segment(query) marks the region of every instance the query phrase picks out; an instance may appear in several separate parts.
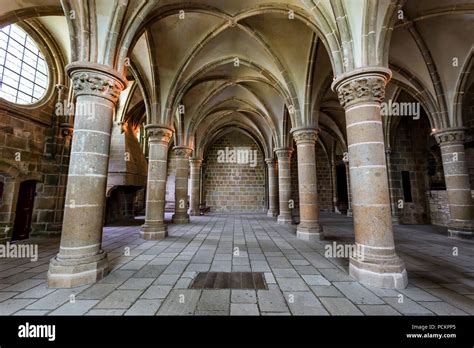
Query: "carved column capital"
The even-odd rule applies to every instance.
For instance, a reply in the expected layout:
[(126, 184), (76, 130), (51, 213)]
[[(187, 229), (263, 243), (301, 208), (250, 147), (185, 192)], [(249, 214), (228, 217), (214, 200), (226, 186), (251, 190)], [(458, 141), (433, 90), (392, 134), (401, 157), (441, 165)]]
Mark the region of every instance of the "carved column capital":
[(318, 137), (319, 131), (319, 129), (313, 128), (296, 128), (291, 130), (291, 132), (295, 141), (297, 145), (306, 144), (315, 145)]
[(199, 158), (189, 158), (189, 160), (191, 167), (198, 168), (202, 166), (202, 164), (203, 160)]
[(284, 147), (285, 148), (277, 148), (274, 150), (278, 158), (279, 159), (283, 159), (290, 158), (292, 153), (293, 153), (293, 149)]
[(439, 130), (434, 133), (433, 134), (437, 143), (439, 146), (457, 144), (464, 144), (466, 137), (466, 128), (460, 127), (458, 128), (450, 128)]
[(176, 157), (181, 158), (187, 158), (191, 155), (193, 150), (191, 148), (183, 146), (176, 146), (173, 148), (174, 154), (175, 152)]
[(276, 161), (275, 160), (274, 158), (267, 158), (266, 157), (265, 162), (267, 165), (268, 166), (274, 166)]
[(376, 102), (381, 103), (385, 96), (385, 87), (391, 76), (391, 72), (389, 69), (378, 67), (369, 67), (359, 69), (343, 74), (333, 82), (332, 89), (338, 93), (338, 97), (341, 105), (345, 108), (358, 103), (365, 102)]
[(72, 80), (72, 86), (77, 96), (86, 95), (102, 97), (116, 103), (121, 92), (127, 87), (127, 82), (118, 72), (111, 68), (103, 65), (86, 62), (74, 62), (66, 66), (66, 71), (67, 71)]
[(173, 132), (171, 129), (161, 126), (153, 124), (150, 124), (145, 126), (145, 130), (146, 130), (149, 141), (150, 142), (160, 142), (166, 145), (168, 145), (171, 139)]

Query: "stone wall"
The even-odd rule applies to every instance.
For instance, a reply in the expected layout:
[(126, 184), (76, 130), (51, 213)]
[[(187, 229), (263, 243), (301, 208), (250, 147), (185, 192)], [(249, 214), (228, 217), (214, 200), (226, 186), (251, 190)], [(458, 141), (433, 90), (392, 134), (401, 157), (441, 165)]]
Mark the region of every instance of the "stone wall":
[(404, 199), (402, 183), (402, 171), (408, 171), (410, 175), (412, 198), (413, 202), (404, 202), (403, 209), (399, 209), (399, 215), (400, 223), (405, 224), (424, 224), (429, 223), (429, 215), (427, 202), (425, 193), (428, 188), (426, 186), (428, 162), (427, 140), (429, 136), (430, 126), (428, 121), (425, 117), (415, 120), (405, 117), (400, 122), (396, 135), (391, 157), (391, 165), (389, 169), (392, 173), (394, 193), (396, 201), (400, 199)]
[(115, 186), (109, 194), (106, 201), (105, 225), (107, 225), (118, 222), (132, 220), (138, 214), (139, 210), (137, 210), (137, 203), (139, 204), (142, 202), (137, 202), (137, 198), (141, 197), (143, 201), (144, 199), (143, 195), (136, 195), (140, 191), (140, 187), (134, 186)]
[(319, 202), (319, 207), (320, 211), (329, 212), (333, 211), (332, 202), (332, 194), (331, 171), (331, 167), (328, 159), (326, 154), (319, 143), (316, 146), (316, 155), (317, 177), (317, 181)]
[[(63, 128), (59, 127), (59, 123), (63, 122), (62, 117), (53, 118), (53, 109), (50, 104), (41, 111), (35, 110), (35, 114), (41, 114), (43, 118), (29, 118), (29, 114), (26, 110), (22, 111), (17, 107), (13, 107), (0, 103), (0, 180), (4, 182), (4, 191), (0, 213), (0, 241), (11, 238), (18, 200), (23, 198), (18, 195), (21, 183), (28, 180), (37, 181), (30, 235), (41, 234), (60, 233), (62, 220), (65, 190), (68, 170), (70, 138), (67, 127)], [(56, 125), (50, 125), (51, 120)]]
[[(167, 172), (166, 185), (166, 189), (165, 202), (166, 200), (165, 209), (168, 212), (174, 212), (175, 200), (175, 189), (176, 167), (175, 154), (171, 146), (168, 152)], [(190, 190), (187, 194), (189, 195)]]
[[(466, 148), (466, 153), (465, 151), (466, 157), (466, 161), (468, 168), (469, 175), (470, 181), (470, 186), (473, 191), (474, 189), (474, 147), (468, 147), (470, 148)], [(473, 146), (472, 143), (471, 141), (471, 146)]]
[[(211, 212), (245, 212), (260, 213), (266, 211), (265, 202), (265, 165), (263, 155), (254, 141), (240, 132), (235, 131), (225, 135), (220, 138), (210, 147), (205, 155), (204, 180), (206, 205), (211, 208)], [(241, 147), (253, 150), (257, 150), (257, 161), (255, 167), (249, 163), (245, 164), (233, 163), (226, 161), (219, 163), (218, 158), (218, 151), (221, 150), (225, 151), (226, 147), (230, 149)]]
[(108, 191), (115, 186), (132, 186), (145, 187), (147, 183), (147, 163), (139, 142), (133, 130), (127, 124), (123, 125), (114, 124), (112, 130), (109, 165), (108, 169), (107, 188)]
[[(450, 214), (449, 209), (447, 197), (447, 191), (443, 190), (439, 190), (435, 191), (434, 190), (430, 191), (426, 191), (426, 195), (429, 206), (430, 216), (430, 222), (434, 225), (447, 226), (450, 218)], [(474, 190), (471, 192), (474, 200)]]
[(107, 190), (106, 213), (105, 220), (106, 224), (132, 219), (135, 214), (134, 205), (137, 200), (136, 193), (141, 189), (145, 188), (147, 184), (147, 163), (141, 147), (132, 128), (125, 124), (113, 124), (107, 182)]
[(291, 198), (294, 202), (294, 207), (292, 211), (292, 215), (295, 223), (299, 223), (299, 191), (298, 168), (298, 156), (296, 143), (292, 146), (294, 150), (291, 156), (290, 164), (291, 168)]

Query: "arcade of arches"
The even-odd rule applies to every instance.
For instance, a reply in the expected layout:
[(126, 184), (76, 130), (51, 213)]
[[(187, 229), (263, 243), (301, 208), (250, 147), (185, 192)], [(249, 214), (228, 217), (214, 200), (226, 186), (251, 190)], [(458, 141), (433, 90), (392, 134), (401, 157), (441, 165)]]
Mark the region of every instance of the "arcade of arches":
[[(474, 4), (467, 0), (190, 0), (186, 1), (108, 0), (44, 0), (40, 2), (13, 0), (2, 4), (0, 11), (0, 72), (6, 84), (0, 95), (0, 243), (39, 241), (41, 266), (12, 260), (0, 267), (0, 312), (4, 291), (19, 281), (52, 288), (78, 288), (104, 282), (125, 270), (141, 272), (138, 282), (179, 271), (180, 281), (194, 271), (263, 271), (270, 291), (292, 291), (291, 284), (301, 284), (316, 298), (325, 297), (312, 288), (331, 288), (351, 301), (351, 289), (334, 287), (334, 271), (357, 291), (372, 289), (374, 296), (384, 296), (382, 291), (405, 291), (430, 281), (440, 294), (427, 294), (458, 310), (474, 314), (472, 270), (474, 221), (474, 53), (472, 37), (474, 30)], [(325, 246), (337, 243), (353, 244), (356, 252), (344, 258), (323, 259)], [(453, 279), (441, 272), (439, 278), (427, 280), (420, 276), (438, 272), (440, 265), (456, 271)], [(12, 266), (29, 268), (31, 279), (14, 272)], [(36, 67), (26, 61), (36, 45)], [(273, 270), (278, 258), (288, 266)], [(28, 93), (23, 78), (31, 82), (32, 92)], [(438, 314), (434, 305), (421, 308)], [(22, 68), (19, 76), (9, 64)], [(28, 78), (28, 68), (36, 78)]]

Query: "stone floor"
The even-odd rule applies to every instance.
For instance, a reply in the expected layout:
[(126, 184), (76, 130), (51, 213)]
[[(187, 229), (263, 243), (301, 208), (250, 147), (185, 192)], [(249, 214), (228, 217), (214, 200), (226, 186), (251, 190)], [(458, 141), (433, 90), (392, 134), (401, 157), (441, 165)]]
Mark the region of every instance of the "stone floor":
[[(326, 241), (318, 243), (307, 243), (295, 238), (295, 226), (278, 226), (271, 217), (256, 215), (213, 215), (202, 217), (192, 217), (192, 223), (185, 225), (169, 225), (169, 238), (158, 242), (141, 240), (138, 235), (140, 221), (130, 225), (105, 228), (103, 245), (109, 256), (112, 272), (104, 279), (95, 284), (71, 289), (47, 289), (45, 279), (49, 260), (58, 250), (59, 239), (37, 238), (26, 242), (39, 244), (40, 257), (36, 263), (26, 259), (0, 259), (0, 315), (253, 315), (474, 315), (474, 242), (450, 240), (433, 226), (395, 226), (396, 248), (408, 267), (409, 287), (400, 291), (369, 288), (355, 281), (347, 273), (347, 259), (324, 257), (324, 244), (333, 243), (353, 243), (352, 220), (344, 216), (331, 214), (322, 214), (322, 223), (326, 231)], [(247, 271), (264, 272), (269, 290), (196, 290), (187, 288), (199, 271)]]

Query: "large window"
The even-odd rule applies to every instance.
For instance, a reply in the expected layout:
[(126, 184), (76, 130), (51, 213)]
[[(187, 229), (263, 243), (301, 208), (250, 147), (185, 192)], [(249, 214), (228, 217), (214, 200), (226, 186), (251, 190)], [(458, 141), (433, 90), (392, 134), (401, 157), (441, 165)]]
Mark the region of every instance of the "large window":
[(47, 65), (43, 56), (34, 42), (22, 29), (15, 25), (10, 25), (0, 29), (0, 97), (17, 104), (32, 104), (39, 100), (45, 93), (48, 83), (48, 76)]

